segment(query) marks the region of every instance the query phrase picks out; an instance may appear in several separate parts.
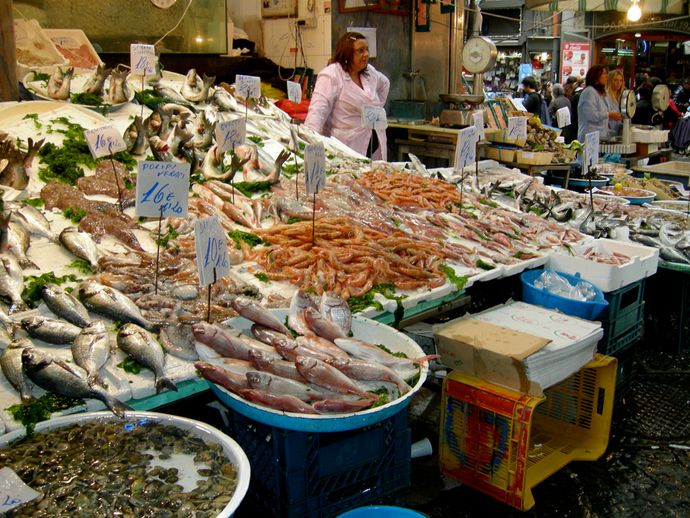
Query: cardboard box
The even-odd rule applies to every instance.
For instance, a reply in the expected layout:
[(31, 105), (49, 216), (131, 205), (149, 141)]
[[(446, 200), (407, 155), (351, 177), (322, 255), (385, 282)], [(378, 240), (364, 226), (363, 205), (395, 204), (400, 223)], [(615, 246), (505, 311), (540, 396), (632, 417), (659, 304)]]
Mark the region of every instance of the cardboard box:
[(56, 66), (68, 66), (68, 62), (55, 46), (36, 20), (14, 19), (14, 29), (17, 63), (17, 71), (18, 79), (22, 80), (31, 71), (37, 71), (52, 74)]
[(486, 146), (485, 148), (486, 158), (492, 159), (505, 162), (514, 162), (516, 150), (510, 148), (494, 146)]
[(507, 144), (518, 146), (523, 146), (526, 142), (526, 137), (517, 139), (509, 138), (507, 129), (485, 129), (485, 135), (487, 140), (491, 142)]
[(553, 162), (554, 152), (535, 151), (537, 152), (529, 151), (518, 150), (516, 153), (516, 162), (521, 164), (530, 165), (547, 165)]
[(49, 37), (59, 52), (69, 61), (70, 65), (76, 68), (87, 69), (93, 69), (103, 63), (89, 40), (83, 31), (78, 29), (44, 29), (45, 34)]

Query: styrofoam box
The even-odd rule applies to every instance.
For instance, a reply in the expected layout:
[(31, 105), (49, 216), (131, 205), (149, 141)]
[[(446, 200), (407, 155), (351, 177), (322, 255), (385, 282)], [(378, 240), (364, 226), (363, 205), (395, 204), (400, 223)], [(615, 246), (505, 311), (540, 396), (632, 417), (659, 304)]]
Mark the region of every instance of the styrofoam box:
[[(592, 243), (573, 247), (574, 256), (561, 252), (549, 251), (549, 259), (547, 263), (547, 268), (571, 274), (580, 273), (582, 279), (589, 281), (605, 292), (614, 291), (646, 277), (653, 275), (657, 271), (659, 251), (657, 248), (649, 247), (630, 242), (624, 242), (608, 239), (597, 239)], [(582, 255), (591, 245), (597, 253), (618, 252), (630, 257), (631, 261), (626, 264), (620, 265), (605, 264), (586, 259)]]
[(19, 79), (23, 79), (30, 70), (48, 73), (52, 73), (56, 66), (65, 66), (69, 63), (58, 50), (36, 20), (14, 19), (14, 28), (17, 62), (17, 73)]
[(78, 29), (44, 29), (45, 34), (49, 37), (58, 50), (69, 62), (72, 67), (84, 69), (92, 69), (103, 63), (90, 41), (83, 31)]
[(632, 133), (632, 138), (633, 142), (646, 143), (656, 143), (665, 142), (668, 140), (668, 136), (669, 130), (663, 130), (655, 129), (651, 130), (643, 129), (633, 128)]

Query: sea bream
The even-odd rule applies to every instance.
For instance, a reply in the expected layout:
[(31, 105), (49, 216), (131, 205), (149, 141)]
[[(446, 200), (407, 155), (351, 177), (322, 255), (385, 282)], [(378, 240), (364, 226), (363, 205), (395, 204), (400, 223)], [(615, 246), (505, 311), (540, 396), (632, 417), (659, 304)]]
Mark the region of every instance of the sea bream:
[(28, 204), (23, 204), (15, 209), (11, 210), (11, 220), (15, 221), (25, 228), (30, 234), (35, 236), (44, 237), (54, 242), (58, 240), (55, 234), (50, 227), (50, 223), (41, 211)]
[(97, 313), (111, 318), (116, 321), (129, 322), (137, 324), (148, 330), (156, 330), (157, 326), (145, 318), (136, 304), (124, 294), (117, 290), (111, 287), (103, 285), (93, 280), (87, 280), (80, 284), (78, 290), (79, 296), (85, 307)]
[(296, 332), (301, 335), (305, 335), (311, 332), (304, 318), (304, 310), (308, 308), (318, 310), (317, 304), (312, 300), (311, 296), (302, 290), (296, 290), (291, 299), (288, 315), (288, 325)]
[(117, 337), (117, 344), (120, 349), (135, 359), (139, 363), (152, 371), (155, 377), (155, 388), (157, 393), (166, 388), (176, 391), (178, 390), (176, 386), (165, 374), (165, 354), (163, 349), (151, 333), (136, 324), (130, 323), (124, 325), (118, 330)]
[(9, 314), (24, 311), (28, 308), (21, 297), (24, 288), (23, 271), (18, 261), (12, 254), (6, 253), (0, 254), (0, 295), (10, 299), (10, 305), (8, 311)]
[(86, 261), (89, 265), (92, 271), (97, 272), (99, 268), (100, 253), (95, 243), (89, 234), (80, 231), (75, 227), (67, 227), (59, 234), (59, 241), (67, 250), (77, 257)]
[(56, 67), (55, 72), (48, 78), (47, 92), (49, 97), (56, 100), (68, 100), (70, 97), (71, 82), (74, 71), (74, 67), (70, 67), (64, 70), (60, 67)]
[(48, 355), (35, 348), (24, 348), (22, 352), (22, 366), (29, 379), (46, 391), (72, 398), (93, 398), (101, 400), (109, 409), (119, 417), (124, 417), (125, 411), (132, 409), (127, 405), (103, 390), (90, 386), (80, 373), (64, 362)]
[(110, 339), (104, 322), (100, 320), (95, 320), (85, 327), (80, 332), (74, 339), (71, 347), (72, 355), (76, 364), (84, 369), (87, 374), (87, 381), (90, 385), (96, 383), (107, 389), (107, 385), (99, 374), (100, 369), (105, 365), (110, 355)]
[(53, 319), (39, 315), (35, 315), (29, 317), (23, 318), (21, 322), (22, 326), (32, 338), (36, 338), (45, 342), (58, 345), (72, 343), (76, 336), (81, 332), (81, 328), (66, 321)]
[(31, 393), (31, 384), (24, 372), (22, 364), (22, 353), (25, 348), (33, 347), (33, 344), (27, 339), (24, 338), (11, 341), (0, 355), (0, 366), (5, 377), (20, 394), (21, 399), (23, 403), (29, 402), (33, 397)]
[(17, 259), (20, 265), (25, 269), (29, 269), (33, 268), (38, 269), (38, 267), (27, 255), (28, 248), (30, 247), (30, 234), (23, 226), (9, 219), (7, 231), (7, 248)]
[(81, 328), (85, 327), (90, 323), (91, 319), (87, 310), (80, 301), (57, 284), (47, 283), (41, 289), (41, 295), (43, 300), (51, 311), (56, 315), (65, 320)]

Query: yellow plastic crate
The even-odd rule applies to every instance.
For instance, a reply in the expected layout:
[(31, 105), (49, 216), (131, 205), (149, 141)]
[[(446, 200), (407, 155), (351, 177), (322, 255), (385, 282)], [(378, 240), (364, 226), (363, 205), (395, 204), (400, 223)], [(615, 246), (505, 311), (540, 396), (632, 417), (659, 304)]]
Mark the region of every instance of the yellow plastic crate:
[(483, 492), (520, 510), (527, 510), (535, 505), (532, 490), (536, 485), (574, 460), (596, 460), (605, 452), (608, 442), (612, 416), (617, 362), (615, 358), (597, 354), (595, 358), (578, 372), (560, 383), (546, 390), (544, 396), (535, 396), (510, 390), (475, 378), (452, 372), (444, 379), (439, 454), (440, 470), (446, 475)]
[(491, 142), (498, 143), (514, 145), (519, 147), (525, 145), (526, 141), (526, 137), (519, 138), (517, 139), (508, 137), (507, 129), (485, 129), (485, 136), (487, 140)]
[(545, 165), (550, 164), (553, 160), (554, 154), (553, 152), (537, 151), (530, 151), (518, 150), (516, 153), (516, 162), (521, 164), (530, 165)]
[(486, 158), (493, 159), (498, 161), (511, 162), (515, 162), (515, 149), (490, 146), (486, 146), (485, 148)]

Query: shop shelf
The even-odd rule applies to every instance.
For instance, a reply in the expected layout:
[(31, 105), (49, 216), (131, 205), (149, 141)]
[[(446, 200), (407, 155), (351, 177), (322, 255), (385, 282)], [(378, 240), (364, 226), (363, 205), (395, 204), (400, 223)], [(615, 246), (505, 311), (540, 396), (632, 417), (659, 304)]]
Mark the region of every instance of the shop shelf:
[(226, 432), (242, 447), (249, 459), (252, 470), (252, 479), (247, 497), (253, 509), (262, 509), (261, 516), (272, 516), (284, 518), (301, 517), (330, 517), (355, 507), (378, 503), (398, 497), (410, 484), (410, 459), (411, 435), (407, 420), (407, 408), (387, 419), (360, 429), (343, 432), (300, 432), (264, 425), (230, 410)]
[(521, 510), (530, 509), (535, 504), (532, 488), (573, 460), (596, 460), (605, 452), (610, 432), (617, 362), (612, 356), (596, 355), (594, 359), (579, 371), (560, 383), (546, 390), (543, 396), (535, 396), (503, 388), (487, 382), (453, 372), (447, 376), (443, 386), (439, 457), (441, 471), (446, 475)]

